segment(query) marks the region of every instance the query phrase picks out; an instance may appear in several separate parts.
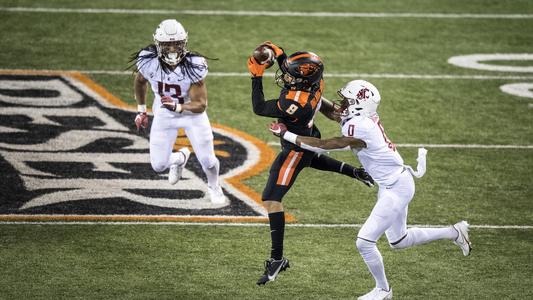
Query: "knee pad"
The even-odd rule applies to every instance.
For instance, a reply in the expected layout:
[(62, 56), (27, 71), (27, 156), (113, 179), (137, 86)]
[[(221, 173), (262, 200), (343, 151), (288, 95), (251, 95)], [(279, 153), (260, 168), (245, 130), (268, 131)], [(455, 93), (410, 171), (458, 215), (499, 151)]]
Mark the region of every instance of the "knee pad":
[(200, 164), (201, 164), (204, 169), (210, 169), (216, 166), (219, 162), (215, 155), (208, 155), (200, 158), (199, 159)]
[(411, 242), (410, 241), (409, 235), (406, 233), (404, 236), (397, 241), (389, 243), (390, 247), (394, 249), (402, 249), (410, 247)]
[(367, 252), (371, 250), (375, 247), (376, 247), (376, 243), (357, 237), (356, 240), (356, 246), (360, 253)]
[(167, 168), (167, 164), (161, 160), (155, 160), (157, 161), (152, 160), (151, 163), (152, 169), (156, 172), (162, 172)]

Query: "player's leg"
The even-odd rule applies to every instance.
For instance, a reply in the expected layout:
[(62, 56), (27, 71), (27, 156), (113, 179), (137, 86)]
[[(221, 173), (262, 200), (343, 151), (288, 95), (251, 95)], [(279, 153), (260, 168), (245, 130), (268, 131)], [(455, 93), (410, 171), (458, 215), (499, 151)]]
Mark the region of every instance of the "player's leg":
[(311, 162), (310, 167), (320, 170), (334, 172), (342, 174), (348, 176), (352, 178), (358, 179), (357, 173), (362, 168), (357, 168), (349, 164), (335, 159), (328, 156), (324, 154), (315, 154)]
[(392, 293), (385, 272), (382, 256), (376, 245), (377, 242), (392, 222), (392, 217), (395, 213), (391, 208), (391, 203), (396, 199), (386, 192), (385, 188), (381, 187), (378, 195), (378, 199), (370, 215), (361, 228), (357, 236), (356, 245), (358, 250), (374, 279), (376, 284), (375, 288), (365, 295), (358, 299), (373, 299), (382, 294), (382, 299), (389, 299), (385, 297), (392, 297)]
[(392, 248), (399, 249), (408, 248), (413, 246), (427, 243), (436, 240), (446, 239), (456, 241), (459, 237), (461, 225), (456, 224), (457, 229), (453, 226), (442, 228), (411, 228), (407, 229), (407, 225), (408, 205), (414, 194), (415, 188), (413, 178), (408, 172), (403, 172), (397, 183), (394, 184), (389, 191), (396, 194), (398, 199), (395, 203), (399, 206), (397, 210), (398, 212), (394, 218), (392, 224), (386, 231), (386, 235)]
[(212, 202), (218, 204), (222, 204), (227, 203), (227, 199), (224, 195), (219, 182), (219, 172), (220, 164), (218, 159), (215, 154), (213, 141), (214, 137), (210, 123), (206, 113), (205, 112), (201, 114), (182, 117), (188, 119), (184, 128), (187, 136), (189, 140), (197, 158), (200, 163), (207, 178), (208, 191)]
[(258, 285), (264, 284), (275, 279), (278, 273), (289, 267), (289, 261), (283, 257), (284, 232), (285, 226), (285, 216), (283, 206), (281, 202), (284, 196), (293, 184), (299, 173), (305, 166), (309, 165), (312, 155), (311, 153), (291, 151), (292, 150), (283, 150), (278, 155), (272, 165), (270, 170), (269, 177), (262, 196), (264, 206), (268, 213), (271, 236), (271, 249), (270, 258), (265, 263), (265, 271), (263, 275), (257, 282)]
[(177, 136), (177, 128), (171, 125), (170, 119), (156, 115), (155, 116), (151, 127), (149, 145), (150, 143), (150, 159), (152, 168), (157, 172), (161, 172), (174, 165), (185, 165), (188, 155), (185, 150), (180, 152), (172, 153), (172, 149)]

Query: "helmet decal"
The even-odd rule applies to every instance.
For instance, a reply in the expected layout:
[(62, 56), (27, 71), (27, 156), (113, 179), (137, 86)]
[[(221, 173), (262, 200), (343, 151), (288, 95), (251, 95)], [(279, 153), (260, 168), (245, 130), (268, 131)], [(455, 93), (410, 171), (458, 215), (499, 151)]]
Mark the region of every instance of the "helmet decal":
[(308, 63), (303, 63), (305, 64), (301, 64), (298, 68), (298, 70), (302, 76), (309, 76), (313, 74), (318, 70), (318, 66), (316, 64)]
[[(368, 88), (364, 87), (365, 88), (360, 89), (356, 97), (357, 100), (366, 100), (370, 98), (370, 97), (374, 95)], [(369, 93), (371, 94), (368, 94)]]

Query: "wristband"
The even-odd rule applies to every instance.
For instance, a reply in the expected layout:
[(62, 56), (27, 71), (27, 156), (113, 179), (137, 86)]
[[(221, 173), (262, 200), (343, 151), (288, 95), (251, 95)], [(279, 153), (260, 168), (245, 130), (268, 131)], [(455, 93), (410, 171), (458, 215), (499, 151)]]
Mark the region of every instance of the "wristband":
[(183, 108), (181, 104), (177, 103), (176, 106), (176, 111), (177, 113), (181, 113), (183, 112)]
[(287, 141), (292, 143), (296, 145), (296, 140), (298, 136), (298, 135), (295, 134), (289, 131), (288, 131), (284, 133), (283, 138), (284, 139)]
[(142, 113), (146, 112), (146, 104), (139, 104), (137, 107), (137, 111)]

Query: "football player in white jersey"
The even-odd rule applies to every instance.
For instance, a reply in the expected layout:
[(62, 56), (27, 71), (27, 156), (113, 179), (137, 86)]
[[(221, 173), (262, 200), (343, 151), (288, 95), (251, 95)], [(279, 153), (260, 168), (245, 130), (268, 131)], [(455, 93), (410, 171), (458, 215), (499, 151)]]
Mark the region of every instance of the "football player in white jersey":
[(180, 180), (181, 174), (190, 154), (190, 150), (185, 147), (176, 152), (172, 151), (179, 129), (183, 128), (208, 180), (208, 193), (213, 204), (222, 205), (228, 204), (228, 200), (224, 195), (219, 183), (219, 162), (214, 152), (213, 137), (212, 129), (206, 112), (207, 104), (207, 89), (204, 81), (208, 72), (207, 64), (204, 57), (187, 49), (188, 34), (180, 23), (173, 19), (169, 19), (161, 22), (153, 34), (154, 44), (142, 49), (134, 55), (133, 59), (138, 71), (134, 80), (134, 88), (135, 96), (138, 106), (138, 113), (135, 119), (136, 129), (146, 129), (148, 124), (148, 117), (146, 111), (146, 100), (147, 86), (149, 84), (155, 96), (152, 107), (154, 117), (150, 132), (150, 158), (152, 167), (157, 173), (169, 169), (169, 182), (174, 185)]
[(324, 140), (300, 136), (286, 130), (283, 124), (273, 123), (269, 129), (276, 135), (303, 148), (320, 153), (335, 150), (351, 150), (358, 158), (364, 168), (371, 176), (379, 186), (378, 199), (370, 215), (358, 233), (356, 243), (357, 248), (376, 282), (376, 287), (357, 299), (392, 299), (392, 290), (386, 278), (382, 257), (376, 246), (376, 241), (385, 233), (391, 247), (395, 249), (406, 248), (436, 240), (443, 239), (451, 240), (461, 248), (464, 256), (469, 255), (471, 249), (468, 234), (468, 223), (464, 221), (459, 222), (452, 226), (444, 228), (407, 228), (406, 222), (409, 204), (414, 195), (415, 189), (413, 176), (420, 177), (425, 173), (426, 157), (427, 150), (419, 148), (418, 164), (417, 170), (405, 165), (395, 146), (386, 135), (377, 113), (377, 108), (381, 99), (379, 92), (375, 86), (368, 82), (361, 80), (355, 80), (350, 82), (337, 92), (342, 99), (339, 110), (343, 136)]

